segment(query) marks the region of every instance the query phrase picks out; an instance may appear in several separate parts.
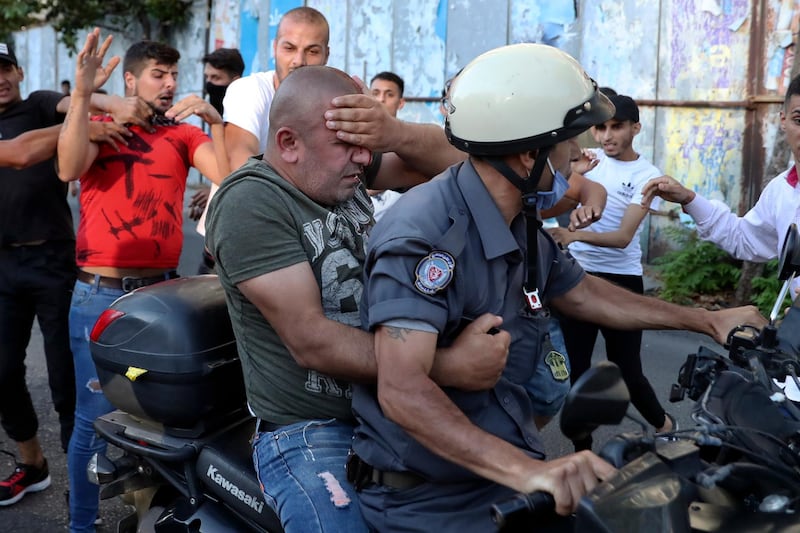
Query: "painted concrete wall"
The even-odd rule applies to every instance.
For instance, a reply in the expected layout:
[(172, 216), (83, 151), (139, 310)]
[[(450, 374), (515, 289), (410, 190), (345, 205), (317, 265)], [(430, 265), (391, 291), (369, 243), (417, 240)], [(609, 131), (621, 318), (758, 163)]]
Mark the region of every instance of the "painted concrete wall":
[[(328, 18), (331, 27), (330, 64), (367, 80), (381, 70), (394, 70), (406, 80), (406, 97), (438, 97), (445, 81), (477, 54), (503, 44), (519, 42), (546, 42), (573, 54), (600, 85), (608, 85), (625, 94), (650, 101), (741, 102), (748, 98), (748, 65), (751, 46), (753, 0), (417, 0), (213, 0), (210, 28), (206, 29), (206, 0), (193, 2), (193, 21), (174, 42), (181, 52), (181, 94), (202, 91), (202, 65), (198, 62), (207, 49), (230, 45), (242, 49), (248, 72), (272, 68), (271, 48), (280, 16), (291, 8), (305, 4), (317, 8)], [(724, 199), (735, 209), (748, 199), (742, 171), (745, 115), (744, 107), (674, 107), (642, 106), (643, 131), (634, 144), (643, 156), (703, 194)], [(764, 52), (756, 61), (762, 82), (757, 92), (762, 95), (782, 95), (794, 57), (792, 35), (799, 30), (800, 0), (766, 0)], [(41, 88), (57, 89), (62, 78), (72, 79), (73, 62), (49, 28), (37, 28), (16, 34), (16, 44), (27, 73), (23, 92)], [(770, 104), (760, 128), (768, 165), (773, 145), (779, 137), (778, 120), (779, 104)], [(399, 116), (407, 120), (441, 122), (437, 103), (408, 103)], [(122, 92), (121, 74), (116, 73), (107, 88), (114, 93)], [(658, 241), (665, 220), (654, 220), (652, 235)], [(129, 43), (120, 38), (112, 50), (120, 55)], [(765, 185), (769, 177), (750, 177)], [(776, 157), (788, 160), (789, 155), (780, 152)]]
[[(262, 12), (270, 12), (268, 33), (273, 38), (278, 15), (297, 5), (310, 5), (322, 11), (331, 23), (331, 64), (367, 79), (381, 70), (394, 70), (406, 80), (406, 96), (437, 97), (445, 81), (473, 57), (496, 46), (516, 42), (546, 42), (573, 54), (598, 82), (639, 99), (734, 102), (746, 100), (751, 24), (752, 0), (582, 0), (576, 3), (568, 0), (410, 0), (402, 2), (379, 0), (300, 1), (296, 0), (241, 0), (242, 5), (257, 2)], [(735, 209), (742, 199), (742, 155), (745, 108), (642, 107), (643, 130), (636, 142), (637, 149), (659, 167), (706, 195), (722, 197)], [(800, 0), (774, 0), (767, 3), (767, 32), (764, 57), (757, 62), (763, 67), (764, 94), (782, 94), (793, 58), (792, 31), (797, 32)], [(401, 119), (440, 122), (437, 104), (410, 103), (400, 112)], [(777, 121), (779, 106), (774, 105), (761, 129), (767, 155), (778, 134)], [(253, 34), (239, 33), (241, 46), (266, 33), (263, 17)], [(229, 25), (231, 20), (214, 19), (212, 27)]]

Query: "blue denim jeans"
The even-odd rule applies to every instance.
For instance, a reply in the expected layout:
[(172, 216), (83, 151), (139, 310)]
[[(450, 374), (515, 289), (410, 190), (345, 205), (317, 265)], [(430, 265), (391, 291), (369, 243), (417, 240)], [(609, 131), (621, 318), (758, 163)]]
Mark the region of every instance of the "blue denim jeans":
[[(534, 411), (537, 416), (548, 417), (554, 417), (561, 407), (570, 387), (570, 364), (562, 331), (558, 320), (551, 317), (548, 323), (550, 345), (545, 347), (542, 351), (541, 358), (532, 378), (525, 386), (533, 403)], [(564, 368), (557, 366), (559, 359), (558, 354), (562, 355)], [(551, 352), (557, 352), (549, 361), (548, 357)], [(562, 374), (566, 369), (566, 375)], [(557, 359), (553, 362), (553, 357)]]
[(360, 510), (355, 489), (346, 479), (345, 465), (352, 441), (353, 425), (335, 420), (306, 421), (284, 426), (273, 432), (257, 433), (253, 443), (253, 460), (266, 501), (278, 515), (286, 533), (328, 533), (332, 532), (355, 533), (368, 531)]
[(86, 470), (89, 461), (93, 454), (105, 452), (106, 443), (96, 435), (92, 424), (96, 418), (113, 410), (112, 406), (101, 391), (95, 366), (91, 357), (89, 345), (89, 336), (97, 319), (104, 310), (119, 297), (125, 293), (121, 290), (100, 287), (76, 280), (72, 298), (69, 317), (70, 343), (74, 359), (76, 386), (75, 426), (69, 444), (67, 457), (70, 493), (70, 532), (95, 532), (94, 523), (99, 509), (99, 487), (89, 482)]

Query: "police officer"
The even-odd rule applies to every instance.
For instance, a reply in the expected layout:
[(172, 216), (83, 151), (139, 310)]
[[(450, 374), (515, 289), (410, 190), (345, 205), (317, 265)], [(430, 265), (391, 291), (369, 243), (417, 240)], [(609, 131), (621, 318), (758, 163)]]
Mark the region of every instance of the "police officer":
[[(377, 386), (356, 386), (353, 405), (358, 421), (353, 447), (356, 459), (349, 461), (365, 519), (377, 531), (492, 531), (488, 505), (514, 493), (541, 490), (553, 494), (559, 514), (573, 512), (580, 498), (615, 470), (588, 450), (547, 462), (535, 425), (531, 403), (524, 387), (542, 355), (550, 304), (565, 314), (624, 327), (694, 329), (723, 340), (730, 328), (741, 323), (764, 324), (754, 307), (711, 312), (703, 309), (687, 309), (631, 293), (585, 274), (577, 263), (566, 258), (548, 235), (540, 231), (536, 210), (563, 193), (571, 161), (579, 154), (573, 136), (613, 116), (614, 107), (572, 57), (554, 48), (530, 43), (497, 48), (474, 59), (453, 82), (448, 96), (446, 129), (450, 142), (471, 156), (435, 179), (409, 191), (372, 231), (365, 268), (364, 325), (374, 331), (378, 374)], [(498, 334), (512, 337), (506, 367), (491, 390), (472, 392), (440, 387), (428, 376), (436, 347), (448, 345), (463, 323), (488, 311), (503, 320)]]

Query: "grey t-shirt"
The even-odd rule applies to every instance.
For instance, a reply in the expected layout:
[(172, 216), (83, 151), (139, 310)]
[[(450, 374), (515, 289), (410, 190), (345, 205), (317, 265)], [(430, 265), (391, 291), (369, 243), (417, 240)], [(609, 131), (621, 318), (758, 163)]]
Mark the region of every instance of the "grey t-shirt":
[(353, 419), (350, 407), (352, 393), (350, 384), (315, 371), (302, 368), (296, 363), (275, 331), (258, 310), (236, 287), (241, 282), (303, 262), (310, 264), (320, 288), (324, 313), (328, 318), (355, 327), (360, 327), (359, 306), (363, 289), (362, 276), (367, 233), (372, 223), (371, 202), (363, 187), (359, 187), (353, 199), (333, 208), (316, 203), (281, 177), (259, 159), (251, 158), (247, 164), (226, 179), (211, 202), (207, 222), (206, 244), (216, 259), (219, 278), (224, 288), (243, 369), (248, 401), (256, 416), (274, 423), (285, 424), (307, 419)]

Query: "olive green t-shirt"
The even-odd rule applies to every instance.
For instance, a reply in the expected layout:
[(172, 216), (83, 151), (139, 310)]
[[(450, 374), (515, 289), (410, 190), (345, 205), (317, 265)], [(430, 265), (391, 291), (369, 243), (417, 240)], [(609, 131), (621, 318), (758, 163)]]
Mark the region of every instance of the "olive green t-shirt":
[(242, 364), (248, 401), (256, 416), (274, 423), (285, 424), (308, 419), (353, 419), (350, 407), (352, 392), (350, 383), (298, 366), (275, 331), (255, 306), (236, 287), (241, 282), (303, 262), (309, 263), (319, 285), (324, 313), (328, 318), (355, 327), (360, 327), (359, 306), (363, 289), (362, 276), (367, 234), (372, 222), (372, 206), (364, 188), (359, 187), (354, 198), (333, 208), (316, 203), (284, 179), (259, 159), (251, 158), (248, 163), (225, 180), (210, 204), (206, 225), (206, 244), (217, 261), (217, 272), (223, 286)]

